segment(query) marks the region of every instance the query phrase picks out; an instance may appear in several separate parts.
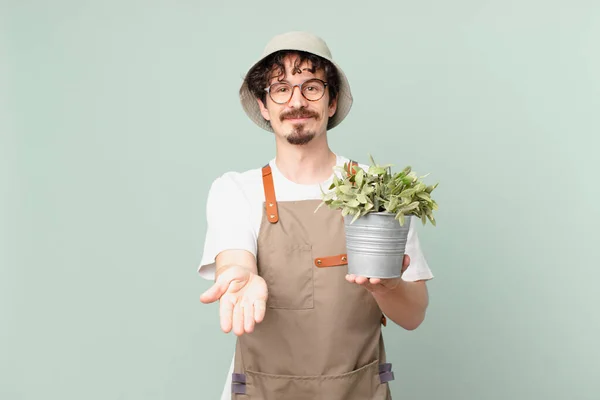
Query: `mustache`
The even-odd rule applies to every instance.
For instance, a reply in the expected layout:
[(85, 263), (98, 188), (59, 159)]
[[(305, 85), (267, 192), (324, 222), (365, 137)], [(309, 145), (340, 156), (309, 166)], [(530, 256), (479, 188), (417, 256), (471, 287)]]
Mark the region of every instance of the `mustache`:
[(288, 112), (282, 113), (280, 116), (280, 120), (282, 121), (286, 119), (297, 118), (312, 118), (310, 117), (317, 119), (319, 118), (319, 114), (313, 111), (298, 109), (300, 110), (292, 110)]

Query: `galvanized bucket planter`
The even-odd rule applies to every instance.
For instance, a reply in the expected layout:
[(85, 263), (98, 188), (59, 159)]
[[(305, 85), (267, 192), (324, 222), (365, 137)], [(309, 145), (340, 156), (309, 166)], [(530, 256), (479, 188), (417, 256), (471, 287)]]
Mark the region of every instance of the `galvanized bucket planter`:
[(353, 216), (349, 215), (344, 217), (346, 236), (346, 242), (348, 262), (348, 273), (360, 276), (379, 278), (393, 278), (400, 277), (409, 228), (410, 228), (411, 216), (406, 216), (403, 227), (395, 218), (395, 214), (383, 212), (365, 214), (351, 224)]

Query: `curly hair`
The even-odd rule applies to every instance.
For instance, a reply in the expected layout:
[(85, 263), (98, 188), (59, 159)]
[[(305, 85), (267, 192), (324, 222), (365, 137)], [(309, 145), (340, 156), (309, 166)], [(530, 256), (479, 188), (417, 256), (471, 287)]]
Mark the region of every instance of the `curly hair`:
[(292, 72), (294, 74), (302, 71), (298, 68), (306, 61), (311, 64), (310, 72), (314, 73), (318, 70), (324, 71), (329, 91), (329, 105), (336, 99), (339, 90), (340, 80), (336, 67), (329, 61), (323, 58), (308, 52), (293, 50), (283, 50), (271, 54), (249, 71), (245, 78), (248, 88), (255, 98), (260, 99), (265, 105), (266, 99), (266, 91), (264, 90), (268, 85), (269, 81), (274, 77), (282, 78), (285, 74), (285, 68), (284, 59), (289, 55), (298, 55), (295, 61)]

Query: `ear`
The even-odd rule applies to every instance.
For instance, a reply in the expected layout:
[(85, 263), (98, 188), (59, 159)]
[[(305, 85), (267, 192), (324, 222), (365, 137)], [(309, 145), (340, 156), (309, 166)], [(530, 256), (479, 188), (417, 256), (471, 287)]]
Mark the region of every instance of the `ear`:
[(266, 108), (261, 100), (257, 98), (258, 99), (256, 99), (259, 106), (260, 111), (262, 115), (265, 120), (270, 121), (270, 117), (268, 109)]
[(335, 100), (334, 98), (333, 100), (329, 106), (329, 118), (331, 118), (335, 113), (337, 109), (337, 101), (338, 97), (336, 96)]

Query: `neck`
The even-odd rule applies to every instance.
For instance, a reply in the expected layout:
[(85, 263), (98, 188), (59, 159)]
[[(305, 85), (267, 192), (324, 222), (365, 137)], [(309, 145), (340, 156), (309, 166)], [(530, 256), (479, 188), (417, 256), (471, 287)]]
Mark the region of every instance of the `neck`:
[(325, 134), (321, 137), (316, 137), (309, 143), (305, 145), (291, 145), (284, 139), (278, 139), (276, 145), (276, 157), (275, 161), (278, 169), (286, 178), (293, 182), (300, 184), (318, 184), (328, 179), (333, 172), (333, 168), (336, 163), (336, 155), (329, 149)]

